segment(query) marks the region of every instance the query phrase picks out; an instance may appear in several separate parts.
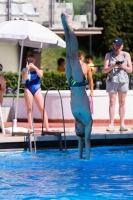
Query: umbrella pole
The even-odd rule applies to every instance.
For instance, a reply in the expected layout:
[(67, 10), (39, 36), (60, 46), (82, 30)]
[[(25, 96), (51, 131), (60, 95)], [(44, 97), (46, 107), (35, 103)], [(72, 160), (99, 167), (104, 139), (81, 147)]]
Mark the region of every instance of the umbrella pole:
[(21, 67), (22, 63), (23, 49), (23, 44), (24, 40), (22, 40), (21, 51), (20, 56), (19, 69), (18, 76), (19, 74), (18, 79), (17, 93), (16, 105), (15, 114), (15, 119), (13, 121), (13, 128), (17, 127), (17, 120), (18, 106), (19, 93), (20, 83)]

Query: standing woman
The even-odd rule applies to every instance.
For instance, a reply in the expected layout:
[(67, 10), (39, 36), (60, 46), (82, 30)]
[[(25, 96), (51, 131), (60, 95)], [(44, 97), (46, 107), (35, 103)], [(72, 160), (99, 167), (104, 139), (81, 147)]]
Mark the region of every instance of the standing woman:
[[(3, 100), (3, 94), (5, 93), (6, 87), (6, 82), (4, 76), (2, 74), (3, 67), (1, 63), (0, 65), (0, 106), (2, 106)], [(0, 126), (0, 132), (2, 132), (2, 128)]]
[(0, 65), (0, 106), (2, 106), (3, 100), (3, 94), (5, 93), (6, 87), (6, 82), (4, 76), (2, 74), (3, 67), (1, 63)]
[(124, 123), (125, 115), (126, 107), (125, 109), (125, 104), (127, 93), (129, 89), (129, 80), (128, 73), (131, 73), (132, 71), (132, 66), (130, 54), (128, 52), (122, 51), (123, 49), (123, 40), (120, 38), (116, 38), (113, 43), (113, 51), (106, 54), (104, 64), (104, 72), (107, 73), (108, 73), (106, 83), (106, 90), (109, 94), (109, 111), (110, 123), (107, 129), (107, 131), (114, 131), (114, 119), (115, 113), (116, 97), (118, 92), (119, 109), (120, 123), (120, 131), (126, 131), (128, 130), (125, 125)]
[(35, 66), (35, 59), (34, 55), (28, 55), (26, 62), (26, 69), (25, 67), (22, 71), (22, 77), (25, 82), (25, 86), (26, 90), (24, 93), (25, 100), (26, 102), (27, 110), (28, 120), (30, 127), (31, 130), (32, 128), (32, 115), (33, 100), (34, 100), (41, 114), (42, 117), (44, 111), (44, 124), (47, 132), (49, 128), (48, 121), (48, 119), (46, 111), (44, 109), (44, 101), (43, 96), (41, 90), (40, 78), (43, 76), (43, 71), (41, 67), (39, 67)]

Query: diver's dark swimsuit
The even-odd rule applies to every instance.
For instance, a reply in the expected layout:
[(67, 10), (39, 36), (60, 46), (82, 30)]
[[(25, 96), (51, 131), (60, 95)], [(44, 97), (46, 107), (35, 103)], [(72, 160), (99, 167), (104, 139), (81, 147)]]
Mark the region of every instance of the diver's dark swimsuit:
[(83, 76), (83, 81), (81, 82), (76, 82), (71, 75), (69, 82), (69, 86), (72, 87), (77, 87), (86, 86), (87, 82), (85, 76)]
[(29, 91), (32, 93), (33, 97), (36, 92), (40, 87), (40, 78), (36, 72), (37, 71), (33, 71), (29, 73), (30, 76), (29, 77), (26, 81), (26, 88), (29, 89)]

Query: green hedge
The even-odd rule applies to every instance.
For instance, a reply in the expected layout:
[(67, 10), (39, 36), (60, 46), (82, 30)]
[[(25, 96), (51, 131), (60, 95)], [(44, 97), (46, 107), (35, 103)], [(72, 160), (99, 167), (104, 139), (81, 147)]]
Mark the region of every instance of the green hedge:
[[(55, 87), (59, 89), (60, 90), (68, 90), (69, 88), (66, 78), (65, 73), (53, 72), (47, 72), (45, 71), (43, 76), (41, 80), (41, 86), (42, 90), (46, 90), (51, 87)], [(4, 77), (5, 77), (7, 89), (9, 87), (15, 90), (17, 89), (18, 75), (18, 73), (8, 72), (3, 72)], [(102, 84), (101, 89), (105, 89), (105, 86), (106, 74), (102, 73), (96, 73), (92, 75), (94, 76), (93, 77), (94, 85), (96, 81), (102, 81)], [(23, 88), (26, 86), (22, 83), (22, 76), (21, 79), (20, 87)]]

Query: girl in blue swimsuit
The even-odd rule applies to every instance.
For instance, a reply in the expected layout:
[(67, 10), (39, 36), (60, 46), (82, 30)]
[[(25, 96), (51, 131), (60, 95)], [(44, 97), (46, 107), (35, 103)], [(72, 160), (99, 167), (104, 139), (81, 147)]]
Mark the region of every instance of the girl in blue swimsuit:
[[(25, 101), (26, 101), (27, 110), (28, 120), (30, 127), (31, 130), (32, 128), (32, 118), (31, 114), (33, 105), (33, 100), (35, 100), (35, 102), (41, 114), (42, 117), (44, 111), (44, 124), (46, 128), (46, 130), (47, 132), (49, 128), (48, 123), (48, 119), (46, 111), (43, 108), (44, 103), (44, 99), (41, 91), (40, 80), (40, 79), (43, 75), (43, 71), (42, 69), (35, 66), (35, 59), (34, 55), (30, 55), (27, 57), (26, 64), (26, 68), (23, 69), (22, 73), (22, 77), (25, 82), (26, 92), (24, 92)], [(29, 99), (30, 97), (30, 101), (29, 103)]]
[(90, 107), (88, 99), (85, 88), (86, 84), (86, 80), (81, 67), (78, 57), (78, 42), (72, 27), (72, 22), (67, 14), (63, 13), (62, 12), (61, 17), (61, 18), (65, 34), (66, 44), (67, 50), (66, 54), (67, 58), (66, 67), (66, 77), (71, 89), (71, 110), (76, 122), (75, 125), (75, 129), (76, 133), (79, 137), (79, 157), (82, 158), (82, 153), (84, 142), (84, 137), (85, 139), (86, 155), (86, 159), (90, 159), (90, 138), (92, 127), (92, 118), (90, 110)]

